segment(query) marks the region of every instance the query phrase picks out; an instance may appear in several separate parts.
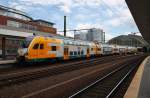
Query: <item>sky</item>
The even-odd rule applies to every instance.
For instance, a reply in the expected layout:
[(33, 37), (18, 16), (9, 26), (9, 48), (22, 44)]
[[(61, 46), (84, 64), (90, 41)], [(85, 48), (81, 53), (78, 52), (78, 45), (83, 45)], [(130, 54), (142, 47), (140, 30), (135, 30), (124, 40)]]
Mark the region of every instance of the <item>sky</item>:
[[(35, 19), (44, 19), (44, 20), (52, 22), (56, 24), (55, 26), (59, 32), (63, 30), (63, 18), (65, 14), (67, 17), (67, 29), (83, 29), (98, 28), (103, 29), (104, 32), (106, 32), (106, 40), (108, 40), (114, 37), (119, 35), (130, 34), (130, 32), (139, 32), (139, 31), (126, 4), (124, 0), (0, 0), (0, 4), (6, 6), (10, 7), (26, 12), (27, 14)], [(68, 32), (67, 35), (69, 36), (73, 36), (73, 32)]]

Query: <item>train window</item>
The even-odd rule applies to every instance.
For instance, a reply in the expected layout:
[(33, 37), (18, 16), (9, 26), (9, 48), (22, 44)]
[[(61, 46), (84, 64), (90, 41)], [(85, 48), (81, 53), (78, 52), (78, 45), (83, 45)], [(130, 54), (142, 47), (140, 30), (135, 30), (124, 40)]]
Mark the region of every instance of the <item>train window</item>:
[(56, 51), (56, 46), (51, 46), (52, 51)]
[(33, 47), (33, 49), (38, 49), (39, 45), (37, 42)]
[(101, 51), (101, 48), (98, 48), (98, 51)]
[(77, 55), (77, 53), (78, 52), (74, 51), (74, 55)]
[(40, 49), (44, 49), (44, 45), (42, 44), (40, 44)]
[(70, 51), (70, 55), (73, 55), (73, 53), (74, 52)]
[(117, 47), (116, 49), (115, 47), (114, 51), (118, 51)]
[(80, 51), (78, 51), (78, 55), (80, 55)]
[(84, 54), (82, 49), (81, 54), (82, 56)]

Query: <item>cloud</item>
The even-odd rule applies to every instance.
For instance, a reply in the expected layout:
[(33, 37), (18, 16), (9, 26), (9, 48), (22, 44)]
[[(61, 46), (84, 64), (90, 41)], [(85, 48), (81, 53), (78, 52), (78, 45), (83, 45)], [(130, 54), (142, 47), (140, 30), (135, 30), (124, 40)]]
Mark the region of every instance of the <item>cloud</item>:
[(99, 6), (101, 4), (101, 0), (17, 0), (14, 2), (11, 3), (16, 3), (16, 9), (17, 8), (21, 9), (18, 7), (17, 6), (32, 6), (36, 5), (45, 6), (54, 6), (58, 8), (62, 11), (67, 14), (67, 13), (71, 13), (72, 12), (72, 8), (74, 7), (89, 6)]
[(57, 7), (61, 8), (59, 9), (65, 12), (66, 13), (71, 13), (71, 9), (69, 4), (65, 3), (63, 3)]
[(106, 42), (113, 38), (114, 37), (115, 37), (113, 34), (109, 33), (105, 33), (105, 42)]
[(136, 26), (131, 14), (129, 10), (130, 9), (125, 8), (121, 9), (118, 13), (119, 14), (116, 14), (112, 13), (114, 14), (113, 16), (110, 12), (111, 16), (110, 14), (111, 17), (109, 18), (107, 19), (109, 20), (105, 21), (105, 24), (112, 27), (117, 27), (124, 26), (133, 28), (134, 27), (135, 29)]
[(125, 5), (125, 0), (101, 0), (105, 6), (109, 7), (110, 8), (118, 8), (118, 5), (120, 7), (124, 7)]
[[(126, 4), (125, 5), (125, 0), (11, 0), (9, 4), (13, 7), (20, 9), (24, 11), (24, 10), (31, 13), (33, 12), (37, 13), (41, 11), (42, 14), (34, 14), (34, 17), (41, 16), (42, 18), (45, 17), (44, 19), (53, 20), (51, 19), (55, 20), (57, 27), (59, 30), (63, 28), (63, 18), (60, 18), (65, 14), (67, 14), (67, 24), (69, 29), (80, 29), (99, 28), (104, 29), (105, 32), (110, 32), (106, 35), (108, 39), (112, 38), (112, 34), (113, 35), (111, 32), (120, 32), (137, 31), (135, 23), (129, 10)], [(71, 35), (72, 35), (72, 33), (68, 33)], [(53, 14), (57, 13), (56, 14), (56, 15)]]
[(17, 0), (20, 2), (29, 3), (33, 5), (44, 5), (42, 6), (51, 5), (56, 5), (60, 3), (62, 1), (66, 1), (64, 0)]
[(84, 29), (97, 28), (101, 28), (102, 30), (103, 26), (99, 24), (86, 23), (79, 23), (76, 27), (76, 29)]
[(135, 35), (137, 35), (142, 36), (140, 32), (124, 32), (123, 35), (126, 35), (135, 33)]
[(106, 12), (108, 17), (112, 17), (113, 16), (113, 12), (111, 11), (112, 10), (106, 9), (105, 14)]
[(13, 2), (10, 2), (10, 6), (16, 5), (15, 6), (17, 10), (18, 8), (21, 9), (19, 7), (25, 8), (23, 7), (30, 7), (28, 8), (35, 6), (39, 6), (37, 7), (44, 6), (56, 6), (54, 7), (58, 8), (65, 13), (70, 13), (71, 12), (71, 8), (72, 2), (71, 0), (17, 0)]
[[(92, 14), (88, 14), (92, 12), (88, 11), (86, 12), (77, 14), (73, 17), (78, 21), (93, 21), (93, 22), (97, 20), (101, 20), (100, 19), (100, 16), (102, 16), (98, 13)], [(97, 22), (98, 22), (99, 21), (97, 21)]]
[(72, 0), (74, 4), (72, 5), (75, 6), (97, 6), (101, 5), (101, 0)]
[(123, 23), (123, 22), (120, 21), (123, 19), (119, 18), (115, 18), (108, 20), (106, 24), (113, 27), (117, 27)]

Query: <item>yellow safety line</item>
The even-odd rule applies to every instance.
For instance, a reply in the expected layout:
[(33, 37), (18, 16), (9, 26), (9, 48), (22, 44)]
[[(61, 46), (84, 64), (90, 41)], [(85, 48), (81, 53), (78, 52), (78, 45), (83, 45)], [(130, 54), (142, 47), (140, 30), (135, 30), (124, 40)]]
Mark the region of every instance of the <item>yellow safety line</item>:
[(124, 96), (124, 98), (138, 98), (138, 94), (139, 90), (142, 77), (144, 69), (144, 67), (148, 59), (149, 57), (150, 59), (150, 56), (148, 56), (140, 65), (131, 83), (128, 89), (127, 90), (127, 91)]

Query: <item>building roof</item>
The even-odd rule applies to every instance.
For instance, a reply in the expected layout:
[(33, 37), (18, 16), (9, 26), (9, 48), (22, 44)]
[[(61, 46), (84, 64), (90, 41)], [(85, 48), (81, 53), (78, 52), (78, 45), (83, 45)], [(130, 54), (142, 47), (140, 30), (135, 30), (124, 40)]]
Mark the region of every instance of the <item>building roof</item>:
[(55, 23), (49, 22), (45, 20), (39, 19), (35, 20), (26, 13), (22, 11), (15, 9), (3, 6), (4, 5), (0, 5), (0, 10), (4, 10), (4, 11), (16, 14), (23, 16), (27, 18), (32, 22), (40, 22), (45, 23), (51, 25), (55, 25)]
[(21, 11), (16, 9), (11, 8), (4, 6), (0, 5), (0, 9), (8, 12), (14, 13), (20, 15), (21, 15), (28, 18), (28, 19), (33, 20), (28, 14), (27, 16), (27, 13)]
[(32, 20), (32, 22), (41, 22), (46, 23), (51, 25), (55, 25), (55, 23), (49, 22), (45, 20), (39, 19), (35, 20)]

